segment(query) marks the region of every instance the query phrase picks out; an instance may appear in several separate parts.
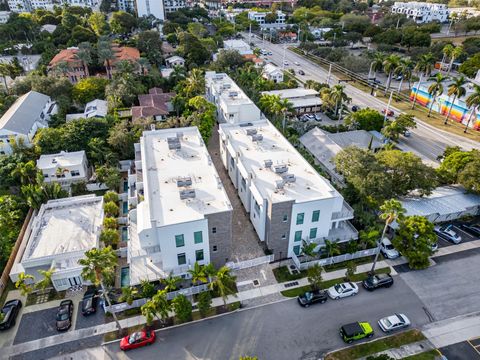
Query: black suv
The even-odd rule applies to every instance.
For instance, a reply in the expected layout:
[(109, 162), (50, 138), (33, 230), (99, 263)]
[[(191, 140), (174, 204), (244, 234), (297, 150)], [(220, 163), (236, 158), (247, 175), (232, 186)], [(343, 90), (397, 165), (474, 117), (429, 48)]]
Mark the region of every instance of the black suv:
[(97, 303), (98, 299), (97, 294), (97, 290), (95, 289), (89, 289), (84, 295), (82, 302), (82, 315), (85, 316), (96, 313)]
[(307, 292), (301, 295), (297, 298), (299, 304), (304, 307), (308, 307), (312, 304), (319, 303), (324, 303), (327, 301), (328, 297), (326, 291), (320, 290), (316, 290), (308, 292)]
[(65, 331), (69, 329), (71, 327), (73, 311), (73, 304), (72, 300), (62, 300), (57, 311), (56, 320), (56, 327), (58, 331)]
[(363, 285), (366, 290), (372, 291), (377, 289), (378, 288), (383, 287), (387, 288), (393, 285), (393, 278), (388, 274), (378, 274), (370, 276), (367, 279), (362, 282)]
[(5, 303), (1, 311), (4, 315), (3, 319), (0, 323), (0, 330), (6, 330), (10, 328), (15, 325), (15, 321), (22, 306), (22, 302), (21, 301), (16, 299), (17, 300), (11, 300)]

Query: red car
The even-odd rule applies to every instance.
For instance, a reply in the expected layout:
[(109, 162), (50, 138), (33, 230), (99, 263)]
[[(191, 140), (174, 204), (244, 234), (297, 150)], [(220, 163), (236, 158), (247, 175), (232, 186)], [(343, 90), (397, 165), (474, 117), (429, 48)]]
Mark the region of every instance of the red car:
[(121, 339), (120, 344), (120, 349), (124, 351), (134, 349), (148, 345), (151, 345), (155, 340), (155, 333), (152, 329), (152, 331), (142, 331), (133, 333)]
[(382, 112), (382, 114), (385, 114), (385, 112), (387, 116), (392, 116), (394, 115), (394, 111), (392, 110), (388, 110), (387, 112), (387, 109), (383, 109)]

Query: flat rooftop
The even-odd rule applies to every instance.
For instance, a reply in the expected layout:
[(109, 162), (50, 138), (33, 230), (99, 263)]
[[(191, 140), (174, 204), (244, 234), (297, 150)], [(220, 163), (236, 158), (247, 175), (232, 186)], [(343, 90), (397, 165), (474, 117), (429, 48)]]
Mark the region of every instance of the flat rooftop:
[(285, 89), (281, 90), (265, 91), (261, 94), (276, 95), (283, 99), (302, 98), (307, 97), (318, 97), (319, 93), (319, 92), (313, 89), (298, 88), (295, 88), (291, 89)]
[(37, 162), (37, 167), (40, 169), (49, 169), (53, 168), (62, 167), (76, 166), (81, 165), (86, 158), (85, 155), (85, 151), (81, 151), (73, 152), (62, 152), (55, 154), (41, 155)]
[(245, 105), (250, 104), (254, 104), (253, 102), (243, 91), (227, 74), (223, 73), (207, 72), (205, 76), (207, 86), (213, 89), (216, 96), (220, 95), (221, 100), (228, 104)]
[[(270, 198), (274, 202), (293, 200), (300, 202), (336, 197), (340, 195), (327, 180), (317, 173), (313, 167), (300, 155), (287, 139), (267, 120), (245, 126), (229, 124), (220, 124), (220, 130), (228, 139), (230, 153), (239, 153), (241, 162), (247, 172), (254, 174), (253, 181), (261, 194), (265, 198)], [(287, 173), (295, 176), (295, 182), (284, 182), (283, 188), (278, 187)], [(284, 173), (275, 173), (274, 168), (282, 165), (286, 166), (288, 170)], [(256, 131), (256, 135), (263, 138), (258, 141), (254, 141), (253, 136), (246, 133)], [(266, 165), (270, 162), (271, 166)]]
[(97, 246), (97, 240), (103, 220), (103, 197), (92, 195), (86, 195), (69, 198), (55, 200), (51, 200), (41, 206), (38, 214), (34, 219), (32, 225), (32, 231), (28, 240), (27, 246), (22, 258), (22, 261), (82, 251), (86, 251)]
[(145, 131), (140, 141), (145, 201), (149, 218), (143, 220), (156, 221), (157, 226), (186, 222), (203, 218), (207, 214), (232, 210), (230, 202), (197, 127), (188, 127), (150, 131)]

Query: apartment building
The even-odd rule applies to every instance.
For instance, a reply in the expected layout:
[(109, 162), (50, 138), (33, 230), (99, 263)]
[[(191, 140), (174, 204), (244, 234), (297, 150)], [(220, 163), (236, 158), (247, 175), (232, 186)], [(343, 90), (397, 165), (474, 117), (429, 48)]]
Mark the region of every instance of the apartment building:
[[(156, 19), (163, 20), (165, 19), (165, 10), (164, 6), (166, 2), (173, 1), (177, 1), (175, 0), (160, 0), (136, 0), (136, 9), (138, 17), (147, 16), (153, 15)], [(127, 6), (131, 6), (128, 3)]]
[(59, 153), (55, 154), (41, 155), (37, 162), (37, 168), (42, 172), (45, 182), (56, 182), (65, 187), (69, 187), (72, 183), (79, 182), (86, 182), (89, 176), (88, 163), (85, 151), (72, 152), (67, 152), (63, 151)]
[(42, 205), (37, 215), (32, 218), (23, 239), (10, 274), (12, 282), (17, 281), (20, 273), (24, 273), (34, 276), (32, 283), (37, 283), (44, 278), (38, 271), (54, 269), (52, 280), (54, 288), (58, 291), (66, 290), (72, 287), (90, 283), (81, 278), (82, 266), (78, 264), (78, 260), (82, 259), (86, 251), (99, 246), (99, 238), (104, 217), (103, 206), (103, 197), (92, 194), (49, 201)]
[(188, 5), (186, 0), (164, 0), (165, 13), (169, 13), (177, 11), (182, 8), (184, 8)]
[(188, 277), (187, 271), (197, 262), (202, 265), (212, 263), (217, 267), (225, 264), (230, 258), (232, 235), (232, 207), (197, 127), (188, 127), (149, 131), (145, 131), (138, 144), (135, 144), (135, 168), (129, 171), (129, 192), (128, 197), (130, 208), (130, 239), (128, 243), (128, 259), (131, 285), (139, 284), (145, 278), (151, 281), (169, 276), (171, 272), (178, 276)]
[(217, 73), (213, 71), (207, 71), (205, 75), (206, 91), (206, 99), (215, 105), (217, 109), (217, 122), (224, 123), (236, 124), (261, 120), (263, 115), (258, 107), (254, 103), (240, 88), (226, 73)]
[(297, 88), (293, 89), (288, 89), (268, 91), (262, 92), (262, 94), (269, 95), (274, 95), (278, 96), (282, 99), (288, 100), (291, 104), (297, 115), (320, 112), (322, 102), (319, 96), (319, 92), (313, 89)]
[(53, 10), (55, 5), (64, 5), (62, 4), (73, 6), (88, 7), (94, 10), (98, 9), (100, 5), (100, 0), (63, 0), (59, 1), (53, 0), (7, 0), (10, 10), (17, 13), (24, 12), (31, 12), (38, 9)]
[(418, 2), (414, 1), (412, 2), (395, 2), (391, 9), (391, 13), (396, 14), (401, 14), (405, 15), (408, 19), (412, 19), (417, 23), (426, 23), (436, 21), (443, 23), (448, 21), (449, 15), (449, 10), (447, 4), (432, 3)]
[(220, 151), (223, 163), (261, 241), (265, 242), (277, 259), (300, 255), (302, 247), (306, 244), (313, 242), (320, 246), (324, 245), (326, 239), (333, 241), (343, 242), (358, 238), (358, 233), (348, 220), (353, 218), (353, 211), (340, 194), (328, 181), (317, 173), (314, 169), (282, 134), (266, 119), (252, 124), (220, 124), (219, 130), (220, 138)]
[(286, 28), (286, 14), (279, 10), (276, 10), (276, 18), (274, 22), (266, 22), (267, 13), (268, 15), (271, 12), (255, 11), (248, 11), (248, 18), (253, 21), (256, 21), (259, 25), (261, 29), (281, 29)]

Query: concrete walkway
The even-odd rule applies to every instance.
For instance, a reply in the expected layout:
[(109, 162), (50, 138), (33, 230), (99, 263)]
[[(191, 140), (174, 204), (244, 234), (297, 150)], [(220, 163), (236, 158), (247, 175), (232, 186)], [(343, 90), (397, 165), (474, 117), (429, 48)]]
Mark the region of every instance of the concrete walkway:
[(397, 348), (390, 349), (373, 354), (366, 357), (360, 358), (356, 360), (365, 360), (371, 356), (378, 356), (384, 354), (388, 355), (394, 359), (403, 359), (410, 356), (433, 350), (435, 349), (431, 342), (427, 340), (422, 340), (424, 341), (420, 341), (404, 345)]

